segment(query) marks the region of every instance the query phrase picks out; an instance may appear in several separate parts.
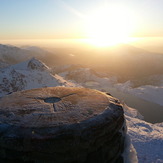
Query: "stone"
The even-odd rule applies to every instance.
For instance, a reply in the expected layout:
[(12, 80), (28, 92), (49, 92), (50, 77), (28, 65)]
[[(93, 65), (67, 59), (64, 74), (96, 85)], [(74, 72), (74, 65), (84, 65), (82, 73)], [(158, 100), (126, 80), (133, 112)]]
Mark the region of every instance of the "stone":
[(123, 109), (119, 101), (115, 98), (99, 91), (85, 88), (52, 87), (42, 88), (17, 92), (6, 96), (0, 99), (0, 159), (10, 162), (18, 161), (25, 162), (35, 162), (58, 163), (88, 163), (92, 162), (97, 163), (120, 163), (124, 161), (122, 155), (124, 148), (125, 131), (124, 129), (125, 125), (124, 118)]

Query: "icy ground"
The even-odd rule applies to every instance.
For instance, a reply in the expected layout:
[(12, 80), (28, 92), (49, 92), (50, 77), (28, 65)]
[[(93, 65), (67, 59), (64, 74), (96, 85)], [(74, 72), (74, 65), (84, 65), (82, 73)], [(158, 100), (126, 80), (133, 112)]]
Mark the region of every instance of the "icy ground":
[[(136, 110), (125, 105), (124, 104), (124, 108), (127, 126), (128, 132), (128, 134), (135, 149), (136, 150), (138, 162), (139, 163), (163, 163), (163, 123), (158, 124), (154, 124), (148, 123), (140, 119), (143, 117), (136, 111)], [(132, 153), (132, 155), (130, 161), (130, 163), (135, 163), (137, 162), (135, 159), (135, 155), (134, 157)], [(126, 161), (126, 163), (129, 163), (129, 162)]]

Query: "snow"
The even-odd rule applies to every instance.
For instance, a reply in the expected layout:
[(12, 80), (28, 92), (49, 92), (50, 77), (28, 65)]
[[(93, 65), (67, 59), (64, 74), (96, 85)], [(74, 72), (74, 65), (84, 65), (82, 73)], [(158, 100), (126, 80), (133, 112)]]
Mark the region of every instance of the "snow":
[(67, 81), (58, 75), (53, 75), (50, 73), (50, 69), (44, 64), (40, 61), (33, 58), (33, 59), (23, 62), (19, 64), (13, 65), (6, 68), (0, 70), (0, 97), (5, 95), (11, 92), (19, 91), (24, 90), (36, 88), (49, 87), (60, 86), (64, 86), (73, 87), (77, 85), (75, 84)]
[(132, 143), (131, 142), (130, 136), (127, 134), (126, 133), (125, 140), (125, 149), (123, 153), (124, 163), (138, 163), (137, 153)]
[(137, 87), (139, 88), (130, 89), (129, 88), (128, 93), (132, 94), (146, 100), (151, 101), (160, 105), (163, 106), (163, 86), (158, 86), (144, 85), (146, 86)]
[(115, 77), (105, 78), (107, 77), (102, 77), (98, 76), (98, 74), (94, 71), (92, 69), (88, 68), (79, 67), (79, 65), (78, 64), (75, 68), (75, 65), (66, 65), (68, 66), (64, 66), (64, 68), (60, 68), (61, 73), (60, 71), (59, 75), (63, 77), (67, 80), (72, 80), (70, 81), (76, 82), (86, 87), (91, 87), (91, 88), (95, 86), (102, 86), (107, 85), (107, 87), (112, 85), (117, 82), (117, 78)]
[[(138, 118), (140, 117), (135, 115), (136, 110), (127, 106), (128, 105), (124, 105), (123, 107), (125, 112), (126, 124), (127, 124), (128, 132), (127, 134), (130, 136), (131, 142), (133, 145), (137, 153), (138, 161), (140, 163), (163, 163), (163, 123), (159, 124), (154, 124), (148, 123)], [(135, 158), (131, 157), (131, 163), (133, 163)], [(133, 150), (132, 148), (129, 150)]]
[(115, 91), (118, 91), (127, 94), (139, 97), (140, 98), (163, 106), (163, 75), (157, 75), (149, 77), (149, 81), (150, 79), (153, 84), (155, 83), (159, 85), (156, 86), (152, 85), (146, 85), (135, 88), (133, 88), (133, 83), (130, 81), (128, 81), (124, 83), (117, 83), (117, 78), (114, 76), (107, 78), (101, 77), (95, 72), (90, 70), (92, 69), (88, 68), (84, 68), (79, 66), (79, 65), (75, 67), (75, 65), (67, 65), (59, 67), (56, 68), (58, 72), (60, 71), (59, 75), (63, 77), (67, 80), (71, 79), (71, 81), (79, 83), (85, 87), (94, 88), (96, 88), (100, 90), (105, 89), (109, 90), (115, 89)]
[(148, 101), (153, 102), (162, 106), (163, 106), (163, 86), (157, 86), (147, 85), (135, 88), (132, 88), (132, 83), (129, 81), (128, 81), (124, 83), (119, 83), (114, 85), (115, 89), (116, 88), (120, 91), (126, 93), (128, 93), (141, 98)]

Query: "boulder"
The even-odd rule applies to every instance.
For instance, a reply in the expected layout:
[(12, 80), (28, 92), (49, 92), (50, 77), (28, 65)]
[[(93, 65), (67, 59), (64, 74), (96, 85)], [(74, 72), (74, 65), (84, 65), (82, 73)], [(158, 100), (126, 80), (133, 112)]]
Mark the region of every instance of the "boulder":
[(35, 162), (58, 163), (115, 163), (113, 162), (119, 163), (123, 162), (122, 154), (124, 149), (125, 127), (123, 109), (119, 101), (113, 97), (99, 91), (85, 88), (52, 87), (42, 88), (17, 92), (6, 96), (0, 99), (0, 159), (6, 162)]

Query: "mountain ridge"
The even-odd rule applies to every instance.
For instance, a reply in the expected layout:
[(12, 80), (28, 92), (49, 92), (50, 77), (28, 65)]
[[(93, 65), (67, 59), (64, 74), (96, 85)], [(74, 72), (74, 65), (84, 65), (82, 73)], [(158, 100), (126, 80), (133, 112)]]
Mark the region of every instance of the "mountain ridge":
[(40, 61), (34, 58), (25, 61), (18, 64), (12, 65), (2, 69), (0, 69), (0, 96), (3, 96), (9, 93), (28, 89), (45, 87), (54, 86), (68, 86), (72, 87), (76, 85), (75, 84), (71, 82), (68, 82), (58, 75), (52, 75), (51, 72), (50, 68)]

